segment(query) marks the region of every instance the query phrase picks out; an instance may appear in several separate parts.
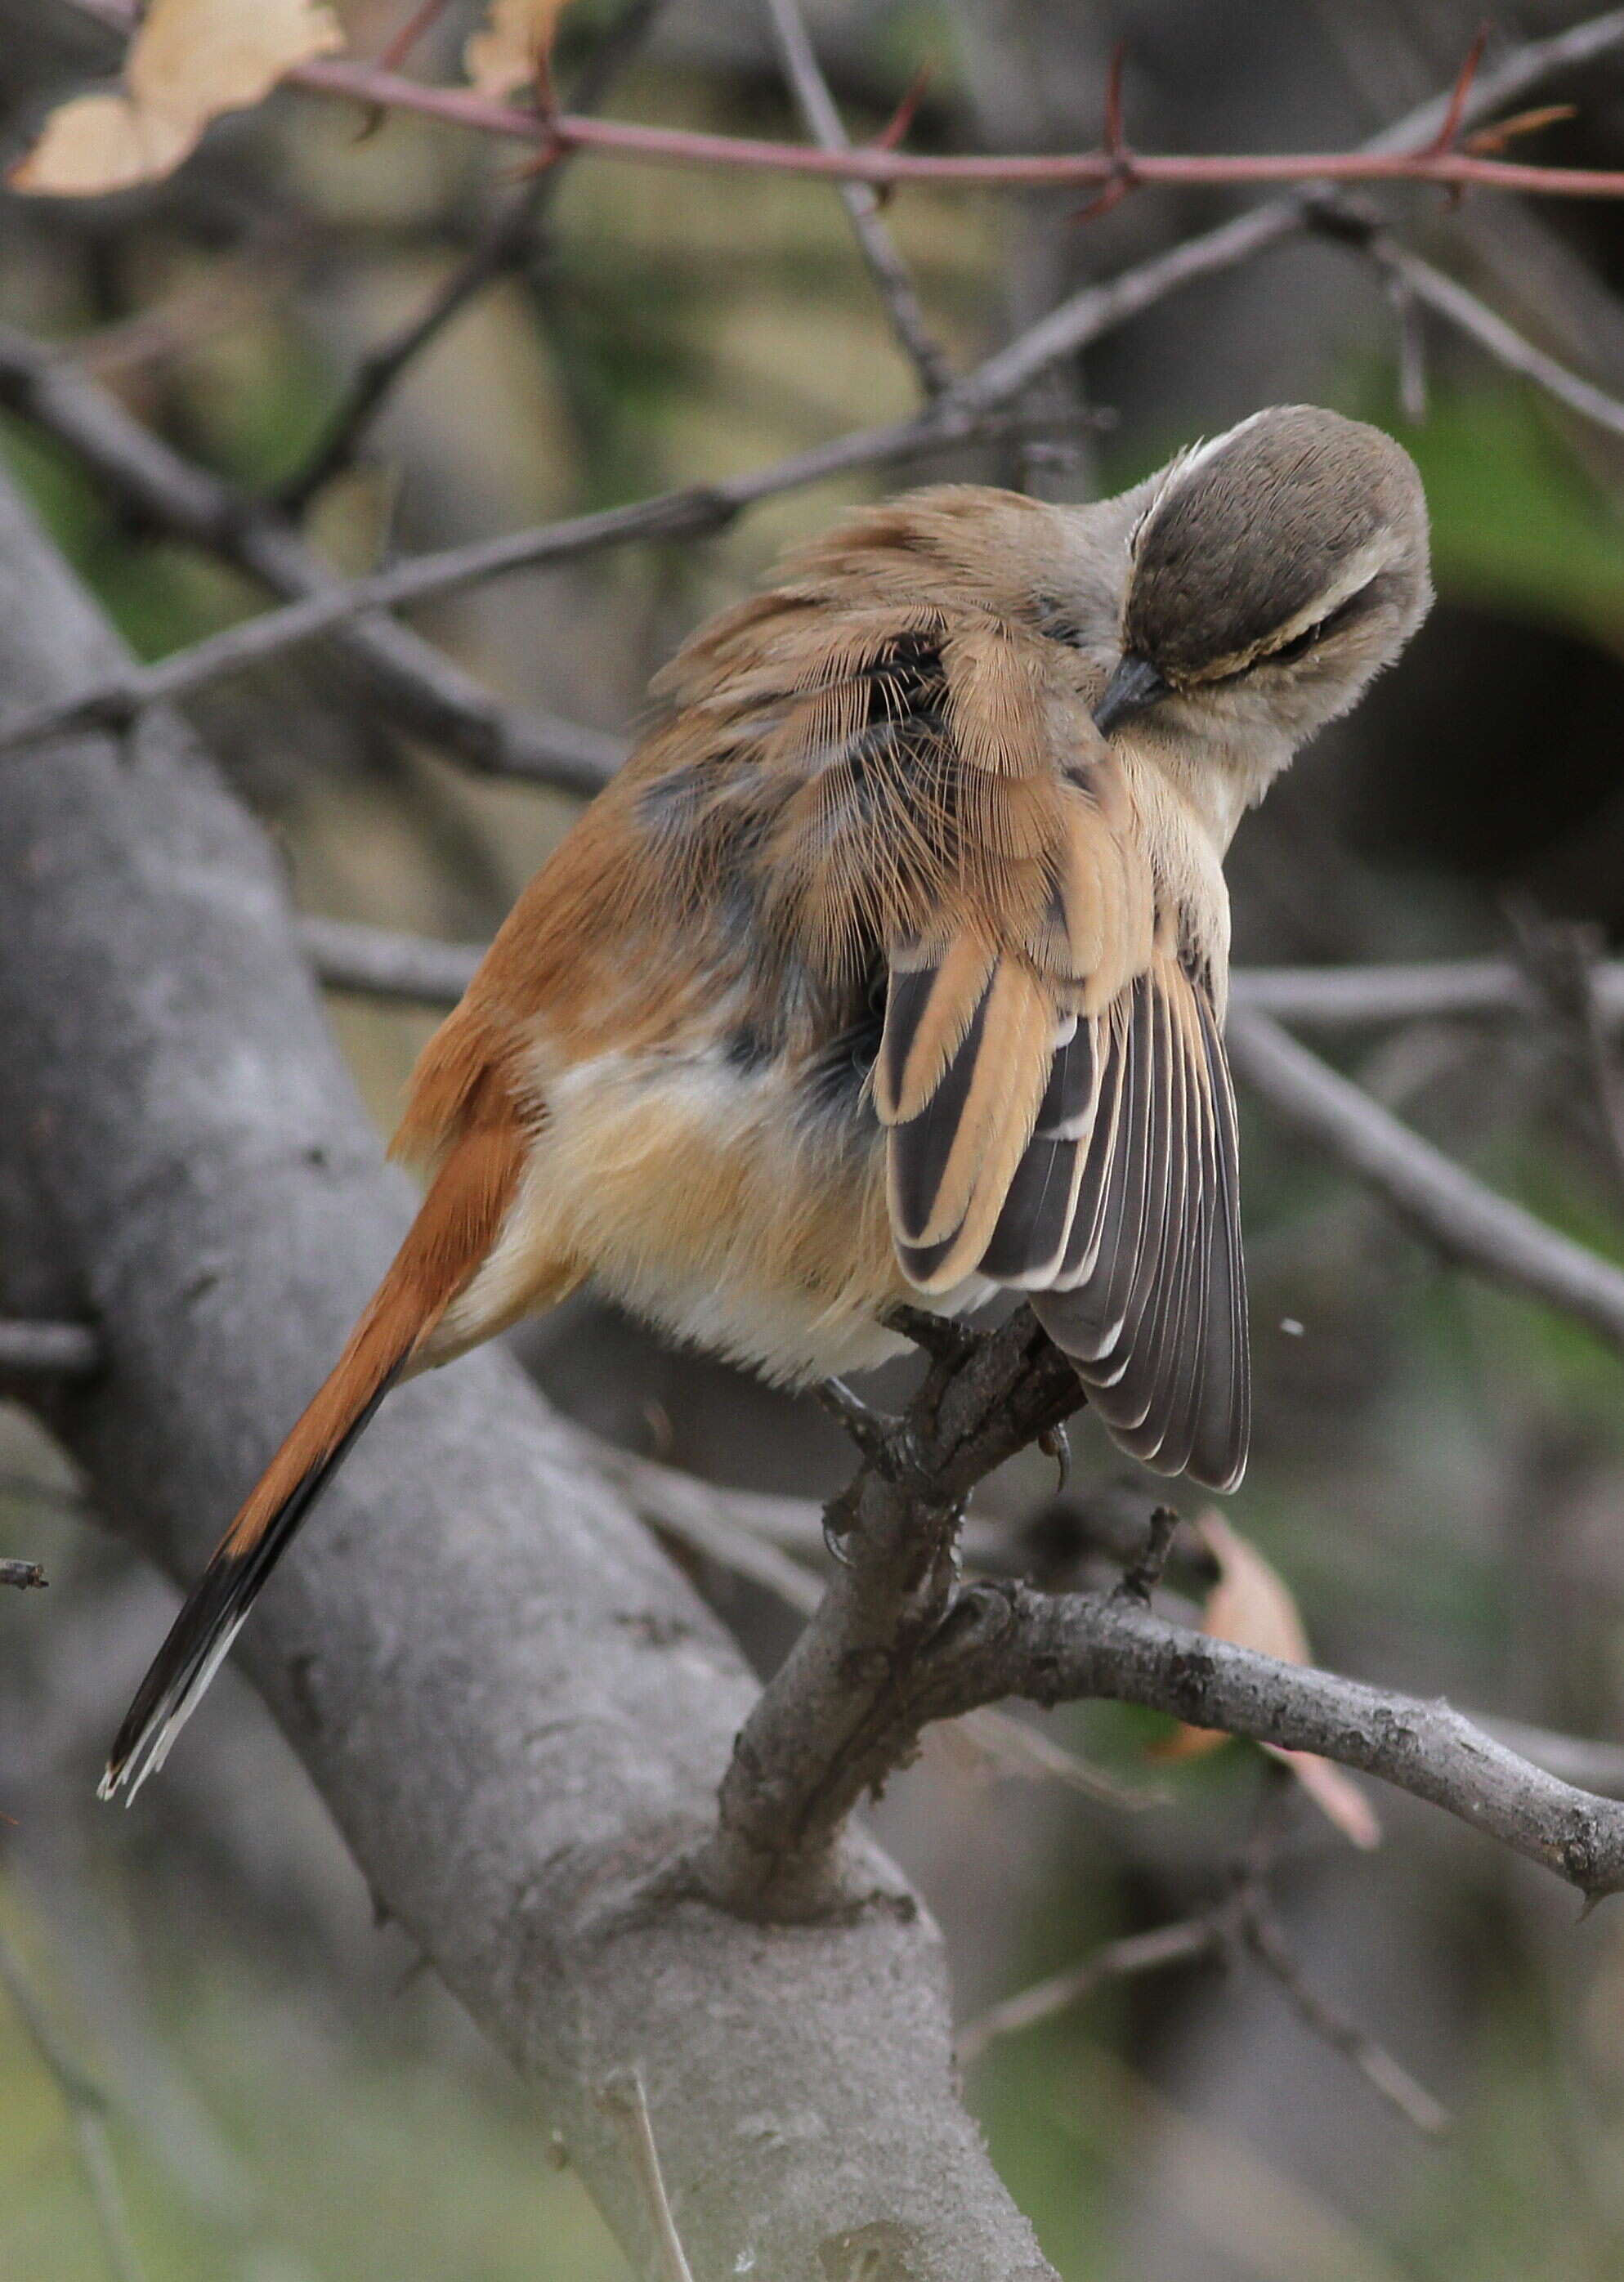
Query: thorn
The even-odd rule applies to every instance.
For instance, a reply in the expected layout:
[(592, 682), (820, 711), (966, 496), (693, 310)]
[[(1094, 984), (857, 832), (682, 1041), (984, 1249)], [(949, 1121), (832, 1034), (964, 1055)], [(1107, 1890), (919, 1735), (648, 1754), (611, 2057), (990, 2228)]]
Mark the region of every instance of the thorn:
[(1504, 152), (1512, 141), (1577, 116), (1578, 107), (1572, 104), (1556, 104), (1533, 108), (1479, 129), (1464, 138), (1460, 148), (1472, 155), (1495, 156)]
[[(400, 71), (416, 45), (447, 4), (447, 0), (422, 0), (422, 4), (416, 9), (385, 44), (377, 58), (377, 68), (391, 73)], [(363, 105), (361, 120), (354, 139), (357, 144), (369, 140), (384, 124), (389, 113), (383, 104), (369, 103)]]
[(1104, 155), (1113, 165), (1098, 196), (1066, 217), (1074, 225), (1101, 217), (1119, 204), (1137, 184), (1132, 159), (1125, 138), (1123, 89), (1126, 43), (1120, 40), (1114, 47), (1107, 69), (1104, 106), (1101, 148)]
[(1104, 109), (1102, 149), (1107, 156), (1119, 159), (1126, 155), (1123, 130), (1123, 85), (1126, 42), (1119, 40), (1115, 45), (1108, 63)]
[(1419, 156), (1444, 157), (1454, 149), (1469, 94), (1477, 74), (1488, 36), (1488, 26), (1481, 24), (1468, 50), (1449, 99), (1443, 120), (1434, 142)]
[(924, 94), (934, 74), (934, 66), (927, 60), (915, 70), (890, 117), (873, 139), (869, 147), (878, 151), (896, 151), (913, 125)]

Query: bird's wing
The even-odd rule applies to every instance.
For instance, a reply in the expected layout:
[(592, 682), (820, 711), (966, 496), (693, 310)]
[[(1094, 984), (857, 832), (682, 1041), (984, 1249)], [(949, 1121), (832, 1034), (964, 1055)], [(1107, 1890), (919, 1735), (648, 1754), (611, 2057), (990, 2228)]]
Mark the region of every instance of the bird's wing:
[(1045, 1327), (1074, 1360), (1094, 1405), (1119, 1443), (1150, 1464), (1230, 1489), (1243, 1471), (1248, 1434), (1248, 1361), (1233, 1096), (1207, 980), (1181, 949), (1180, 912), (1158, 883), (1115, 756), (1095, 741), (1062, 769), (1014, 759), (1011, 736), (1052, 749), (1053, 722), (1023, 718), (1018, 676), (951, 639), (942, 648), (945, 687), (932, 830), (950, 813), (973, 846), (943, 868), (934, 907), (886, 938), (887, 1002), (873, 1095), (888, 1137), (889, 1197), (894, 1238), (904, 1270), (924, 1292), (944, 1292), (975, 1272), (1027, 1291)]

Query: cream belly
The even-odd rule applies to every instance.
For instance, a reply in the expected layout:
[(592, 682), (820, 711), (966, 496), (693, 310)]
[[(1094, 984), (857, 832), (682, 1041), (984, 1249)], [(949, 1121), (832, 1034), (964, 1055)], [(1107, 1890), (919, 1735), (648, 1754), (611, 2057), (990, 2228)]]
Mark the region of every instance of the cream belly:
[(884, 1138), (855, 1092), (837, 1106), (820, 1105), (779, 1066), (742, 1072), (720, 1052), (605, 1054), (548, 1076), (546, 1115), (502, 1234), (477, 1276), (447, 1312), (433, 1349), (439, 1362), (534, 1308), (549, 1305), (584, 1277), (673, 1336), (792, 1384), (871, 1367), (906, 1350), (907, 1342), (882, 1320), (900, 1301), (957, 1315), (990, 1299), (996, 1287), (980, 1277), (923, 1300), (904, 1277), (894, 1254), (884, 1197)]

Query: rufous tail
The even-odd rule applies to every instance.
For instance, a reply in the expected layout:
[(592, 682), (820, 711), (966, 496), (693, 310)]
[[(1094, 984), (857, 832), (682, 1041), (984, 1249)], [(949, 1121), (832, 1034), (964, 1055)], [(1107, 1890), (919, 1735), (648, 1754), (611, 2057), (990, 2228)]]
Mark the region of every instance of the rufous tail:
[(469, 1281), (495, 1238), (519, 1168), (519, 1140), (513, 1123), (504, 1121), (466, 1130), (448, 1153), (397, 1257), (358, 1323), (336, 1366), (291, 1432), (235, 1519), (184, 1604), (144, 1680), (114, 1742), (97, 1796), (109, 1800), (123, 1791), (129, 1805), (146, 1777), (162, 1766), (175, 1738), (214, 1675), (275, 1565), (390, 1388), (402, 1375), (432, 1359), (423, 1352), (447, 1307)]

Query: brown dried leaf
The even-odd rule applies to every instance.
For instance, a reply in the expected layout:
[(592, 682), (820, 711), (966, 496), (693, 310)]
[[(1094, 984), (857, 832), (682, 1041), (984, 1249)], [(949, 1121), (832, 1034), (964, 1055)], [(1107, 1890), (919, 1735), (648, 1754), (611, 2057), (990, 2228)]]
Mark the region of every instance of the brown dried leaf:
[[(1209, 1510), (1193, 1523), (1219, 1566), (1219, 1576), (1202, 1612), (1206, 1634), (1294, 1664), (1309, 1664), (1312, 1651), (1293, 1594), (1270, 1563), (1214, 1510)], [(1266, 1745), (1263, 1747), (1289, 1769), (1321, 1812), (1356, 1846), (1368, 1850), (1380, 1843), (1380, 1823), (1363, 1792), (1340, 1768), (1316, 1755)], [(1155, 1755), (1170, 1760), (1199, 1756), (1229, 1740), (1222, 1732), (1183, 1727)]]
[(123, 90), (75, 97), (51, 114), (35, 147), (9, 172), (12, 189), (58, 197), (100, 195), (163, 178), (190, 153), (214, 117), (258, 103), (296, 65), (343, 46), (340, 25), (323, 0), (153, 0), (126, 54)]
[(497, 100), (547, 83), (549, 62), (557, 25), (568, 0), (491, 0), (484, 28), (470, 35), (465, 45), (463, 61), (469, 81), (480, 94)]

